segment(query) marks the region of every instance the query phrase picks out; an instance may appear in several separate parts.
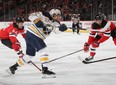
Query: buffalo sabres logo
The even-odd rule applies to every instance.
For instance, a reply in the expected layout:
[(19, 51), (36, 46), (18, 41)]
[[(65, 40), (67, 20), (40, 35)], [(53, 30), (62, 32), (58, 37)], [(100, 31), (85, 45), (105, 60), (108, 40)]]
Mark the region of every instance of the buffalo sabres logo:
[(46, 25), (43, 29), (44, 34), (48, 35), (49, 34), (52, 32), (53, 28), (53, 26), (49, 24), (46, 24)]
[(49, 22), (50, 21), (48, 17), (45, 17), (45, 22)]

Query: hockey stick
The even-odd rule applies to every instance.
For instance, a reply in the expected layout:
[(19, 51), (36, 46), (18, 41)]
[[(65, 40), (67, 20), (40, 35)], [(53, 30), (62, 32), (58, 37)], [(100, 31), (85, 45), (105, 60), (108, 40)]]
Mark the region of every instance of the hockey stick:
[(57, 58), (53, 59), (48, 62), (43, 63), (43, 64), (52, 62), (60, 59), (68, 56), (76, 53), (79, 52), (83, 51), (83, 49), (79, 49), (81, 50), (78, 50), (74, 52), (67, 54)]
[(40, 71), (42, 71), (36, 64), (31, 61), (29, 62), (31, 63)]
[(85, 60), (81, 61), (85, 64), (89, 64), (93, 63), (100, 62), (108, 60), (115, 59), (116, 57), (115, 55), (114, 57), (106, 58), (97, 60), (91, 61), (83, 61)]

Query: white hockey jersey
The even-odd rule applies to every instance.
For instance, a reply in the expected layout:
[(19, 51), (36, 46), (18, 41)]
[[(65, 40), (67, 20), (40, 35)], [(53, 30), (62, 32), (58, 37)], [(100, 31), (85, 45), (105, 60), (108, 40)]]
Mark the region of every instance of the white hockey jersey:
[[(29, 15), (29, 20), (34, 23), (30, 26), (29, 26), (27, 30), (38, 37), (44, 40), (47, 36), (49, 36), (52, 31), (54, 31), (56, 33), (60, 33), (58, 26), (59, 28), (60, 24), (61, 23), (55, 22), (54, 23), (52, 19), (51, 21), (50, 18), (46, 16), (44, 16), (42, 12), (36, 12)], [(47, 30), (45, 30), (49, 32), (47, 33), (45, 33), (43, 29), (44, 28), (38, 28), (35, 24), (36, 21), (37, 23), (40, 19), (43, 23), (45, 27), (46, 25)]]

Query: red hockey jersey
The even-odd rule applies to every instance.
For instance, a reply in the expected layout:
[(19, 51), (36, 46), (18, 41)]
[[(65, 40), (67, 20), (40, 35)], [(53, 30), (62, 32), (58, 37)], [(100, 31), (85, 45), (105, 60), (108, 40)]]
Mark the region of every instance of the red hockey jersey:
[(11, 23), (7, 28), (4, 28), (0, 30), (0, 39), (10, 39), (12, 43), (14, 43), (18, 42), (17, 38), (16, 38), (19, 33), (23, 35), (21, 36), (25, 37), (26, 34), (24, 29), (20, 30), (19, 28), (18, 30), (18, 26), (17, 28), (15, 23)]
[(92, 44), (94, 42), (96, 34), (100, 35), (101, 37), (99, 41), (99, 43), (103, 43), (105, 41), (110, 37), (111, 33), (112, 30), (116, 29), (115, 25), (114, 24), (114, 23), (104, 20), (103, 20), (101, 24), (102, 25), (98, 25), (98, 24), (94, 22), (92, 25), (91, 29), (90, 30), (90, 34), (88, 40), (88, 44)]

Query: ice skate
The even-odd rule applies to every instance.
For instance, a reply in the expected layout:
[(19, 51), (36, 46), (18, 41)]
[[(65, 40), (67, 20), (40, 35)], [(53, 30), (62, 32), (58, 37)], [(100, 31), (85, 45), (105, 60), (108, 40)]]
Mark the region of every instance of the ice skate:
[(42, 71), (43, 77), (41, 78), (56, 78), (55, 73), (53, 71), (49, 70), (48, 71), (48, 67), (42, 67)]
[(93, 58), (94, 57), (90, 56), (84, 59), (86, 60), (83, 61), (87, 61), (85, 62), (93, 60)]
[(17, 63), (7, 69), (6, 70), (10, 75), (15, 74), (16, 69), (17, 71), (18, 64)]
[(13, 67), (9, 67), (8, 69), (5, 70), (11, 75), (16, 73), (15, 72), (17, 69), (18, 68), (11, 66)]
[(79, 35), (80, 35), (80, 33), (76, 33)]

